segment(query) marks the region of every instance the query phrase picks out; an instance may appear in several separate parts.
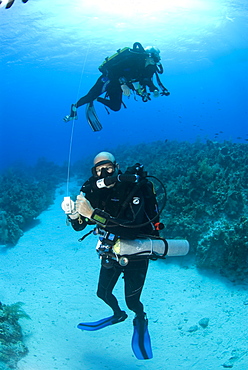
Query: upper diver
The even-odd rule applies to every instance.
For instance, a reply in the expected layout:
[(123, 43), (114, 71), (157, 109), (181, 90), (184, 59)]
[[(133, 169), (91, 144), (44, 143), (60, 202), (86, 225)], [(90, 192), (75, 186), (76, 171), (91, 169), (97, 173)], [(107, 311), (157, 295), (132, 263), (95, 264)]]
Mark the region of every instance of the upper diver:
[[(110, 57), (107, 57), (100, 66), (99, 69), (102, 74), (98, 79), (95, 84), (86, 95), (79, 99), (76, 103), (71, 105), (71, 114), (64, 117), (64, 121), (67, 122), (77, 118), (77, 108), (83, 105), (87, 104), (86, 115), (88, 121), (94, 132), (102, 129), (102, 126), (98, 119), (93, 104), (94, 99), (114, 111), (120, 111), (122, 103), (122, 95), (130, 97), (131, 91), (142, 97), (143, 102), (150, 100), (150, 91), (156, 98), (160, 95), (170, 96), (169, 92), (162, 84), (158, 75), (163, 73), (163, 67), (160, 61), (160, 50), (153, 46), (144, 48), (139, 42), (133, 43), (133, 48), (126, 47), (117, 51), (117, 53)], [(158, 87), (153, 83), (153, 76), (156, 76)], [(105, 93), (105, 98), (99, 96)]]
[[(0, 7), (2, 7), (6, 5), (6, 7), (4, 8), (8, 9), (12, 6), (15, 0), (0, 0)], [(28, 0), (22, 0), (23, 3), (27, 3)]]

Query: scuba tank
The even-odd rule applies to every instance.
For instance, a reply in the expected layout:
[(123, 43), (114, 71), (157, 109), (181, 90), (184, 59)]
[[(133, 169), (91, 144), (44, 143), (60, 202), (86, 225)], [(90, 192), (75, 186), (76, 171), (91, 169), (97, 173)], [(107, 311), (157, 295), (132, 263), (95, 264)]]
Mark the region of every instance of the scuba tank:
[(184, 256), (188, 254), (189, 250), (189, 242), (186, 240), (181, 240), (177, 239), (173, 240), (146, 236), (147, 237), (131, 240), (121, 239), (117, 239), (113, 246), (107, 245), (103, 245), (101, 241), (98, 241), (96, 249), (99, 254), (99, 256), (109, 260), (113, 259), (118, 261), (121, 266), (126, 266), (130, 259), (142, 258), (155, 259), (160, 258), (164, 260), (165, 256), (171, 257)]
[(125, 65), (126, 62), (130, 60), (132, 61), (133, 59), (134, 54), (140, 55), (144, 59), (146, 55), (144, 48), (140, 43), (136, 42), (133, 44), (133, 48), (125, 47), (121, 49), (119, 49), (111, 56), (106, 58), (98, 68), (101, 73), (108, 75), (111, 70), (114, 69), (119, 68), (121, 64)]

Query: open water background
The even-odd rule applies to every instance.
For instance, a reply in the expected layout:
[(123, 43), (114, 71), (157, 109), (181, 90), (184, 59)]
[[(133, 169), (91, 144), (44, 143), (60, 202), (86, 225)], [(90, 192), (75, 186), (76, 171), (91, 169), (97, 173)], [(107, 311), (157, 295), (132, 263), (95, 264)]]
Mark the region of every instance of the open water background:
[(84, 106), (78, 110), (79, 120), (75, 122), (72, 151), (72, 162), (86, 155), (105, 149), (111, 150), (120, 144), (132, 144), (162, 140), (194, 141), (199, 140), (228, 140), (247, 143), (248, 137), (247, 91), (248, 83), (247, 71), (248, 61), (248, 6), (246, 1), (176, 0), (172, 2), (156, 0), (152, 2), (128, 1), (117, 3), (110, 0), (104, 2), (76, 0), (71, 3), (58, 0), (31, 0), (24, 4), (19, 0), (10, 9), (0, 8), (1, 58), (0, 140), (1, 168), (5, 168), (19, 160), (27, 164), (35, 164), (38, 158), (43, 157), (60, 165), (68, 160), (72, 123), (63, 123), (63, 117), (70, 112), (70, 105), (87, 92), (99, 76), (98, 67), (106, 57), (111, 55), (118, 49), (140, 41), (144, 46), (154, 45), (160, 48), (164, 71), (162, 81), (172, 94), (168, 97), (161, 97), (146, 103), (125, 98), (128, 109), (108, 114), (101, 104), (94, 104), (103, 126), (103, 130), (98, 133), (92, 132), (85, 119)]

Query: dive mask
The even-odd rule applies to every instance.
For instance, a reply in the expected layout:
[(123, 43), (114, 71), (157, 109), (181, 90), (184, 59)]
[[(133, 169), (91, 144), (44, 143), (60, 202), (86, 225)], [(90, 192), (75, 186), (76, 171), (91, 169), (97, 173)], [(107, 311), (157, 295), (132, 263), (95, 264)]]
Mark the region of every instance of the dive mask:
[[(97, 163), (96, 164), (92, 169), (92, 172), (93, 176), (99, 178), (97, 179), (105, 178), (114, 174), (116, 169), (116, 163), (113, 163), (108, 160), (104, 160)], [(105, 166), (101, 168), (102, 165), (106, 165)], [(98, 168), (99, 166), (100, 168)]]

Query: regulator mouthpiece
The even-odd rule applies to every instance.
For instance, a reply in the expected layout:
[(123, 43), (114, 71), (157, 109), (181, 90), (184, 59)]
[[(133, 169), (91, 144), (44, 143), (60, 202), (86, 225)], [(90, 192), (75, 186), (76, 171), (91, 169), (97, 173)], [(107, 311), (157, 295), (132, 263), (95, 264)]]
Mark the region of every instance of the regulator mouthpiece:
[(101, 188), (106, 187), (115, 183), (116, 182), (129, 182), (134, 183), (138, 182), (140, 178), (138, 175), (132, 174), (127, 175), (123, 174), (119, 174), (116, 176), (111, 176), (97, 180), (96, 183), (97, 188)]

